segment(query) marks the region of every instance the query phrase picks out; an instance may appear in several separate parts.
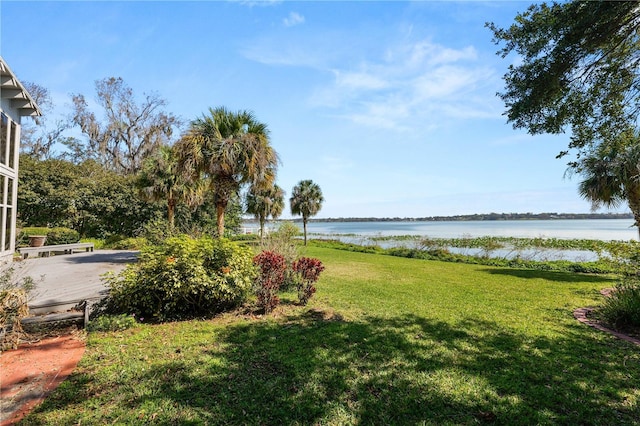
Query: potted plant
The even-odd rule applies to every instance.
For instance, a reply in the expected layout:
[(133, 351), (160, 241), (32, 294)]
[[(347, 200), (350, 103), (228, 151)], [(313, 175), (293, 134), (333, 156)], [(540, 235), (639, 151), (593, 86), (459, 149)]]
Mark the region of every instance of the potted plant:
[(29, 246), (32, 247), (40, 247), (44, 245), (47, 237), (46, 235), (30, 235), (28, 236), (29, 240)]

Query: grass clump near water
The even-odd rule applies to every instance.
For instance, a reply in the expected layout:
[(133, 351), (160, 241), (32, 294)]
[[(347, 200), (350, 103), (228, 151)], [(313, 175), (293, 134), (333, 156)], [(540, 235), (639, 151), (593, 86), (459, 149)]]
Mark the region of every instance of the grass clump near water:
[(617, 330), (640, 330), (640, 280), (636, 277), (627, 277), (613, 289), (597, 312), (606, 324)]
[(535, 270), (603, 274), (614, 274), (620, 269), (616, 263), (605, 259), (587, 262), (577, 262), (565, 260), (536, 260), (518, 257), (511, 258), (484, 256), (476, 256), (454, 253), (450, 252), (445, 246), (435, 245), (425, 248), (394, 247), (388, 248), (383, 248), (377, 245), (362, 245), (331, 240), (311, 240), (310, 244), (317, 246), (357, 252), (376, 254), (383, 254), (392, 256), (428, 260), (434, 260), (448, 262), (475, 264), (500, 267), (531, 269)]
[(600, 300), (599, 289), (614, 285), (610, 277), (562, 272), (526, 270), (421, 260), (308, 246), (304, 255), (319, 258), (326, 268), (317, 284), (318, 292), (306, 308), (295, 304), (296, 293), (282, 294), (282, 303), (270, 316), (257, 316), (250, 310), (240, 310), (211, 320), (177, 322), (158, 325), (142, 324), (119, 333), (89, 333), (87, 351), (76, 372), (24, 420), (23, 424), (240, 424), (335, 425), (370, 424), (468, 425), (489, 423), (507, 425), (555, 424), (631, 425), (640, 423), (640, 352), (636, 347), (576, 322), (571, 314), (575, 308), (597, 304)]

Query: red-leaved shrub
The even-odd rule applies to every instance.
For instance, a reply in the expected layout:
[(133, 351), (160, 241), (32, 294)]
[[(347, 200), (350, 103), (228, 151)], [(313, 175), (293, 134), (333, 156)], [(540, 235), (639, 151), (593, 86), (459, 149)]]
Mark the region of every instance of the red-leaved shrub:
[(277, 253), (270, 251), (263, 251), (253, 259), (254, 264), (258, 266), (260, 271), (255, 283), (255, 290), (257, 297), (259, 306), (263, 308), (265, 313), (271, 312), (279, 303), (278, 291), (285, 278), (286, 264), (284, 257)]
[(293, 270), (298, 274), (299, 278), (297, 285), (298, 295), (299, 302), (303, 305), (306, 305), (308, 301), (316, 291), (314, 284), (319, 278), (320, 273), (325, 269), (322, 263), (319, 259), (302, 257), (293, 263)]

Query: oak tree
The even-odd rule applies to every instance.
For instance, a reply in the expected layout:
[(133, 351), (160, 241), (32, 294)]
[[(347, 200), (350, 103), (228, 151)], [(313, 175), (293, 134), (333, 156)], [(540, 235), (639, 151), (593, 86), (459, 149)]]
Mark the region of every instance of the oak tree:
[[(167, 144), (180, 122), (176, 116), (164, 110), (167, 102), (156, 94), (145, 94), (143, 100), (138, 103), (132, 89), (120, 78), (110, 77), (95, 82), (96, 100), (101, 109), (101, 116), (91, 109), (83, 94), (72, 94), (73, 108), (72, 122), (79, 127), (88, 140), (88, 144), (84, 149), (97, 154), (102, 164), (114, 171), (125, 174), (134, 174), (140, 170), (143, 160), (154, 152), (161, 146)], [(76, 143), (75, 148), (80, 155), (84, 155)]]
[[(514, 52), (518, 57), (505, 74), (505, 90), (498, 95), (505, 101), (508, 121), (516, 128), (527, 129), (530, 134), (548, 133), (557, 134), (571, 131), (569, 149), (560, 153), (559, 158), (574, 150), (579, 158), (590, 151), (594, 145), (619, 138), (637, 120), (640, 110), (640, 39), (638, 31), (640, 23), (640, 4), (636, 1), (615, 2), (605, 1), (571, 1), (560, 3), (531, 5), (525, 12), (518, 14), (510, 28), (501, 28), (492, 23), (486, 23), (494, 35), (495, 43), (504, 47), (498, 52), (503, 58)], [(571, 162), (570, 167), (577, 167), (577, 162)]]

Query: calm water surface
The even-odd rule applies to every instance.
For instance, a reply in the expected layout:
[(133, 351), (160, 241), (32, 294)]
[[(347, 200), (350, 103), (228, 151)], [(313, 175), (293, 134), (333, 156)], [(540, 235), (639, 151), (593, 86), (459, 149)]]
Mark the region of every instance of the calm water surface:
[(356, 235), (365, 237), (382, 236), (417, 235), (434, 238), (449, 238), (490, 236), (528, 238), (594, 239), (606, 241), (617, 240), (638, 240), (638, 232), (631, 219), (582, 219), (578, 220), (525, 220), (503, 221), (464, 221), (420, 222), (404, 221), (382, 222), (312, 222), (307, 225), (309, 234), (334, 235)]

